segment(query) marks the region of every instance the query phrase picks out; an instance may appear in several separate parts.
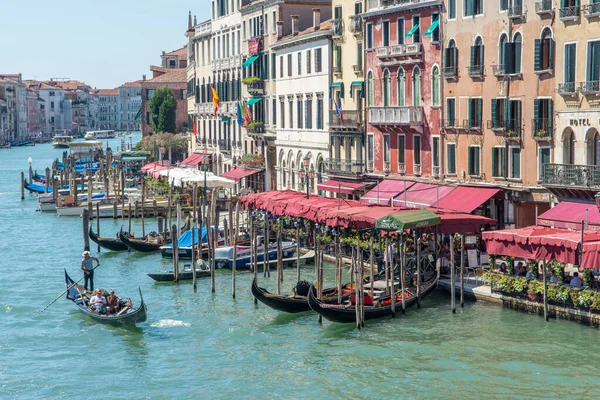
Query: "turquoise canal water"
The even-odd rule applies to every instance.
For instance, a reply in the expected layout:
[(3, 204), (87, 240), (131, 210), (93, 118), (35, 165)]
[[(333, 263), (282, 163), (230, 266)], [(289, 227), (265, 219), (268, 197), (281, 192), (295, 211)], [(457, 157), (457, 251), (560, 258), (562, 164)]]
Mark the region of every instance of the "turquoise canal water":
[[(361, 333), (351, 325), (326, 322), (319, 326), (315, 314), (286, 315), (252, 303), (250, 274), (238, 275), (238, 298), (232, 301), (230, 274), (217, 275), (215, 296), (210, 293), (210, 279), (201, 279), (195, 294), (190, 283), (156, 284), (145, 274), (169, 266), (156, 254), (100, 252), (101, 267), (96, 271), (96, 286), (112, 288), (138, 302), (137, 287), (141, 288), (148, 306), (148, 321), (128, 330), (96, 324), (77, 312), (69, 301), (62, 298), (39, 316), (38, 312), (64, 290), (63, 268), (79, 279), (79, 263), (82, 250), (81, 219), (37, 213), (35, 197), (27, 193), (25, 201), (20, 201), (19, 173), (28, 167), (27, 158), (32, 156), (34, 169), (43, 170), (61, 152), (48, 144), (0, 151), (0, 395), (1, 399), (124, 398), (182, 399), (195, 398), (343, 398), (598, 398), (600, 394), (600, 331), (571, 322), (544, 319), (483, 303), (468, 303), (453, 316), (447, 294), (438, 291), (424, 301), (422, 310), (410, 309), (403, 318), (369, 321)], [(101, 220), (101, 234), (115, 234), (121, 221)], [(274, 277), (265, 284), (272, 289), (276, 286)]]

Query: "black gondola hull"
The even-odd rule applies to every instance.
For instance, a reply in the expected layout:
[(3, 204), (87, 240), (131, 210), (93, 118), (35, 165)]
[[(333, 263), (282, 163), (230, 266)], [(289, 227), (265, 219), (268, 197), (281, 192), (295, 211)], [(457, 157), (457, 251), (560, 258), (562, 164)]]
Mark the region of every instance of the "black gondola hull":
[(89, 237), (93, 242), (97, 244), (101, 247), (113, 251), (123, 251), (128, 249), (128, 246), (120, 240), (115, 239), (103, 238), (97, 236), (93, 231), (92, 227), (90, 227), (89, 232)]
[(265, 288), (258, 287), (256, 279), (254, 278), (251, 291), (255, 298), (269, 307), (279, 311), (290, 313), (296, 313), (309, 311), (311, 310), (306, 297), (300, 296), (293, 297), (269, 293)]
[[(148, 273), (147, 275), (151, 278), (158, 282), (174, 282), (174, 271), (169, 272), (161, 273)], [(189, 271), (180, 272), (178, 279), (179, 281), (184, 280), (193, 280), (193, 273), (191, 270)], [(210, 271), (201, 270), (197, 270), (196, 273), (197, 278), (203, 277), (210, 276)]]
[(119, 235), (120, 240), (128, 247), (134, 251), (143, 252), (150, 252), (159, 251), (161, 246), (165, 244), (164, 242), (160, 243), (150, 243), (145, 240), (137, 239), (130, 239), (124, 232), (120, 232)]
[(88, 310), (88, 308), (80, 298), (74, 281), (69, 276), (65, 269), (65, 280), (68, 290), (66, 294), (68, 300), (71, 300), (79, 311), (95, 321), (100, 323), (118, 326), (129, 325), (134, 325), (146, 321), (147, 317), (147, 308), (144, 302), (140, 288), (139, 291), (141, 300), (139, 308), (129, 310), (120, 315), (102, 315)]

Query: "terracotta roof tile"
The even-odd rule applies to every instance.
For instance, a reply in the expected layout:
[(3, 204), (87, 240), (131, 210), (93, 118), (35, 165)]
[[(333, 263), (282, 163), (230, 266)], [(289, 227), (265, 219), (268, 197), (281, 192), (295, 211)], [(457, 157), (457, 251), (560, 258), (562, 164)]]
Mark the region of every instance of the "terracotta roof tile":
[(118, 89), (100, 89), (95, 92), (99, 95), (104, 95), (108, 96), (112, 95), (117, 96), (119, 95)]
[(332, 26), (332, 22), (333, 21), (329, 20), (327, 21), (321, 22), (320, 26), (320, 30), (316, 31), (313, 26), (310, 27), (300, 32), (296, 35), (289, 35), (285, 36), (278, 40), (278, 41), (282, 41), (290, 39), (294, 37), (300, 37), (300, 36), (316, 32), (325, 31), (330, 30)]
[(152, 79), (145, 81), (148, 82), (154, 82), (177, 83), (187, 83), (187, 76), (186, 69), (181, 68), (179, 69), (169, 69), (163, 74)]
[(183, 46), (183, 47), (172, 51), (164, 54), (166, 55), (164, 56), (177, 56), (185, 58), (187, 58), (187, 46)]
[(136, 80), (138, 81), (127, 82), (120, 86), (121, 87), (141, 87), (141, 84), (142, 80)]

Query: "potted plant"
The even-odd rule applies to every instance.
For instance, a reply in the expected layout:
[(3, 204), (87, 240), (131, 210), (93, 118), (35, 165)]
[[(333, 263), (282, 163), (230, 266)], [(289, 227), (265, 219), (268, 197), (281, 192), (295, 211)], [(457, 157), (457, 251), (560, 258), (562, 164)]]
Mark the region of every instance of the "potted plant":
[(600, 294), (596, 293), (595, 293), (594, 297), (590, 306), (590, 311), (597, 314), (600, 313)]
[(544, 138), (548, 136), (548, 130), (542, 129), (540, 129), (536, 131), (535, 136), (540, 138)]
[(528, 286), (528, 290), (527, 292), (529, 300), (532, 301), (539, 302), (543, 297), (543, 283), (535, 280), (533, 280), (529, 282)]
[(557, 287), (556, 294), (555, 298), (558, 303), (562, 303), (561, 305), (565, 307), (567, 306), (567, 301), (569, 301), (570, 297), (571, 291), (569, 287), (564, 285), (556, 285)]
[(590, 290), (583, 290), (579, 292), (577, 307), (578, 306), (580, 309), (584, 310), (589, 311), (591, 305), (593, 301), (595, 296), (595, 292)]
[(490, 285), (492, 290), (496, 292), (496, 287), (502, 275), (491, 271), (486, 271), (482, 276), (483, 281), (489, 284)]
[(583, 269), (582, 276), (584, 284), (591, 287), (593, 280), (593, 274), (591, 269)]
[(514, 275), (515, 271), (514, 270), (514, 257), (508, 256), (507, 258), (506, 256), (507, 271), (509, 275)]
[(503, 276), (497, 281), (498, 288), (503, 295), (506, 295), (511, 296), (515, 289), (514, 288), (514, 278), (513, 278), (509, 276)]
[(513, 279), (513, 288), (514, 294), (518, 296), (516, 297), (526, 298), (527, 294), (526, 290), (528, 286), (528, 280), (522, 277), (518, 277)]
[(552, 268), (559, 282), (563, 282), (564, 276), (564, 265), (558, 261), (554, 260), (552, 263)]
[(491, 270), (495, 270), (496, 268), (496, 255), (489, 255), (488, 264)]
[(508, 132), (507, 130), (506, 136), (511, 138), (515, 138), (519, 136), (518, 135), (517, 132), (513, 130), (509, 130)]
[(539, 278), (538, 277), (538, 262), (535, 260), (528, 260), (528, 264), (529, 270), (532, 274), (532, 278), (535, 279)]
[(251, 85), (260, 81), (260, 78), (259, 78), (255, 76), (249, 76), (247, 77), (242, 79), (242, 83), (246, 84), (247, 85)]

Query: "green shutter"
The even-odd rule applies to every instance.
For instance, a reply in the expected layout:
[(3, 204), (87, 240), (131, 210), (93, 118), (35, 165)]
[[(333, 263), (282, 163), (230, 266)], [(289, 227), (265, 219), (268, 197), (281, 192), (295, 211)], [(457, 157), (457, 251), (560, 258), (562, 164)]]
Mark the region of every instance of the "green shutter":
[(447, 68), (450, 66), (450, 54), (451, 48), (445, 48), (444, 51), (444, 67)]
[(476, 175), (480, 175), (480, 149), (479, 147), (475, 147), (474, 150), (475, 156), (476, 156), (474, 160), (475, 168), (476, 166), (475, 173)]
[(473, 147), (469, 147), (468, 150), (468, 171), (469, 175), (473, 175), (473, 153), (474, 149)]
[(521, 71), (521, 42), (515, 42), (514, 45), (514, 72), (516, 73), (520, 73)]
[(534, 39), (534, 71), (540, 71), (542, 68), (542, 40), (538, 39)]
[(522, 129), (522, 121), (521, 104), (521, 100), (517, 100), (516, 103), (516, 112), (515, 131), (519, 136), (520, 137), (522, 133), (521, 131)]
[(502, 148), (500, 151), (500, 159), (501, 157), (500, 164), (500, 173), (502, 177), (505, 177), (506, 175), (506, 152), (505, 148)]
[(507, 74), (511, 74), (515, 72), (515, 68), (514, 49), (515, 46), (514, 43), (510, 43), (506, 42), (508, 43), (504, 43), (504, 47), (503, 51), (504, 57), (503, 64), (505, 69), (505, 73)]
[(540, 129), (544, 126), (543, 125), (542, 121), (539, 120), (541, 119), (540, 112), (541, 100), (539, 99), (534, 99), (534, 130), (533, 134), (535, 135), (539, 129)]
[(475, 99), (468, 99), (468, 123), (467, 127), (472, 127), (473, 122), (472, 122), (474, 119), (474, 104), (473, 100)]
[(467, 16), (471, 16), (474, 15), (475, 5), (475, 0), (467, 0), (466, 5), (466, 14)]
[(484, 45), (481, 45), (479, 50), (480, 50), (479, 57), (479, 61), (480, 71), (479, 69), (480, 74), (483, 74), (484, 58)]
[(453, 49), (453, 59), (454, 75), (458, 76), (458, 49), (459, 48), (455, 47)]
[(497, 161), (498, 163), (497, 156), (497, 148), (493, 147), (495, 148), (492, 148), (492, 176), (495, 177), (499, 176), (498, 172), (498, 168)]
[(483, 103), (483, 99), (479, 98), (481, 99), (477, 99), (477, 127), (481, 128), (482, 126), (482, 115)]
[(449, 151), (449, 161), (450, 163), (449, 168), (449, 172), (455, 174), (456, 172), (456, 164), (455, 155), (456, 149), (455, 144), (454, 146), (450, 146), (448, 147)]
[(491, 99), (491, 118), (492, 128), (497, 128), (499, 125), (497, 121), (497, 110), (498, 100), (496, 99)]
[(471, 46), (470, 62), (470, 66), (472, 67), (476, 65), (477, 65), (476, 55), (476, 51), (477, 47), (475, 46)]
[(548, 99), (547, 101), (548, 109), (548, 131), (549, 136), (552, 135), (553, 123), (553, 101), (552, 99)]
[(552, 39), (547, 39), (549, 43), (548, 48), (548, 65), (550, 69), (554, 69), (554, 40)]

